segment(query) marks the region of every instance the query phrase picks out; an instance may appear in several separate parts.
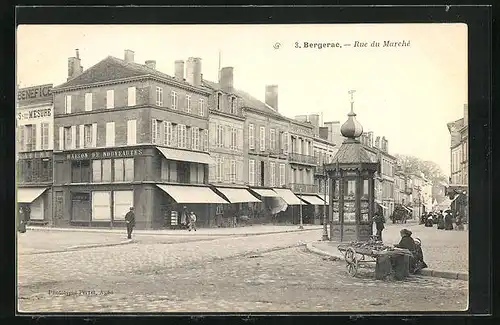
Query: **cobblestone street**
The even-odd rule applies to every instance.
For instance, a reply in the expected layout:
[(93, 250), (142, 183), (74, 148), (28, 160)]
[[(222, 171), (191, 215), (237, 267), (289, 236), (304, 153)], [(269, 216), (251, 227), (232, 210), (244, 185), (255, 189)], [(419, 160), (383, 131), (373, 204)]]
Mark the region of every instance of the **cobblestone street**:
[(293, 247), (300, 243), (317, 240), (321, 235), (321, 230), (242, 237), (197, 238), (190, 242), (137, 242), (123, 245), (45, 254), (19, 255), (18, 265), (19, 301), (19, 310), (26, 312), (248, 312), (338, 311), (459, 310), (467, 308), (467, 282), (428, 277), (413, 277), (404, 282), (377, 281), (372, 278), (370, 270), (361, 273), (360, 277), (352, 278), (347, 274), (344, 263), (327, 260), (305, 251), (304, 247)]

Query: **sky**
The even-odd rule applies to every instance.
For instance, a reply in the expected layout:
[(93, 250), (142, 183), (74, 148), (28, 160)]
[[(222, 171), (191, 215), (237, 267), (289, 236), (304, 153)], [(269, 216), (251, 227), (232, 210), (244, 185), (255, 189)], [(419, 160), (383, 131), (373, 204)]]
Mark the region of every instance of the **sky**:
[[(305, 114), (322, 114), (324, 121), (345, 121), (350, 110), (349, 90), (354, 89), (354, 110), (365, 131), (373, 131), (376, 136), (385, 136), (389, 142), (389, 153), (410, 155), (436, 162), (446, 174), (450, 174), (450, 137), (446, 124), (463, 117), (463, 107), (467, 102), (467, 26), (463, 24), (320, 24), (314, 25), (20, 25), (17, 31), (17, 82), (21, 88), (52, 82), (55, 86), (65, 82), (67, 77), (67, 61), (78, 48), (84, 71), (109, 55), (123, 59), (125, 48), (135, 51), (135, 62), (142, 63), (147, 60), (156, 60), (157, 70), (174, 75), (174, 61), (197, 57), (201, 58), (203, 79), (217, 81), (220, 54), (221, 67), (234, 67), (234, 86), (264, 101), (265, 85), (278, 84), (279, 112), (288, 117)], [(343, 47), (305, 48), (304, 43), (338, 43)], [(399, 42), (403, 40), (411, 44), (404, 47), (383, 47), (384, 41)], [(368, 47), (354, 47), (355, 42), (367, 43)], [(380, 43), (380, 47), (370, 47), (373, 41)], [(296, 41), (302, 48), (296, 48)]]

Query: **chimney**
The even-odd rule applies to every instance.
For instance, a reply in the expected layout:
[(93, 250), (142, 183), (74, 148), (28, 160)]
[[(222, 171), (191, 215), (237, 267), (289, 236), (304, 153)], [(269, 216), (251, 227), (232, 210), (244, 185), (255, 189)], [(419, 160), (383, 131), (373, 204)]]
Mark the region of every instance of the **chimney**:
[(327, 127), (319, 127), (319, 136), (320, 138), (325, 140), (329, 140), (329, 128)]
[(377, 136), (375, 140), (375, 146), (376, 148), (380, 148), (380, 136)]
[(177, 60), (174, 62), (175, 66), (175, 79), (177, 79), (181, 81), (184, 81), (184, 61), (182, 60)]
[(225, 67), (221, 69), (220, 74), (220, 78), (219, 83), (223, 91), (224, 91), (228, 93), (232, 93), (233, 91), (233, 67)]
[(68, 58), (68, 76), (67, 80), (73, 79), (74, 78), (78, 76), (83, 72), (83, 68), (81, 65), (81, 61), (79, 55), (79, 51), (80, 50), (76, 49), (76, 55), (77, 56)]
[(124, 55), (124, 60), (128, 63), (133, 63), (134, 61), (134, 51), (130, 50), (125, 50)]
[(187, 62), (186, 77), (186, 81), (191, 84), (195, 86), (200, 86), (201, 84), (201, 58), (199, 58), (189, 57)]
[(468, 104), (464, 104), (464, 126), (468, 125)]
[(156, 68), (156, 61), (154, 60), (147, 60), (146, 62), (145, 60), (145, 65), (149, 68), (155, 70)]
[(276, 111), (278, 111), (278, 85), (267, 85), (265, 89), (265, 103), (271, 107)]
[(369, 131), (371, 132), (367, 132), (368, 138), (368, 145), (369, 147), (373, 147), (373, 131)]

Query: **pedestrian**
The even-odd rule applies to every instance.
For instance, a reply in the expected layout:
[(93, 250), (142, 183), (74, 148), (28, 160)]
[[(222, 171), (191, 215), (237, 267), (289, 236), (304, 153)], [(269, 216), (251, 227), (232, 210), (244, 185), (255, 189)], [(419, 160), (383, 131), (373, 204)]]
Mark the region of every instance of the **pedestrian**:
[(443, 214), (440, 213), (438, 216), (437, 225), (437, 229), (441, 230), (445, 229), (445, 223)]
[(197, 219), (195, 214), (192, 210), (189, 216), (189, 230), (190, 232), (193, 228), (195, 232), (196, 230), (196, 221)]
[(181, 215), (181, 227), (185, 229), (187, 227), (188, 223), (188, 216), (189, 214), (186, 206), (184, 206)]
[(125, 219), (127, 226), (127, 238), (130, 239), (132, 238), (132, 233), (133, 229), (135, 226), (135, 218), (134, 207), (130, 207), (130, 208), (129, 212), (125, 215)]
[(385, 218), (377, 212), (376, 212), (374, 217), (373, 220), (375, 222), (377, 233), (376, 231), (376, 235), (379, 241), (382, 241), (382, 232), (384, 228)]
[(458, 213), (456, 221), (456, 230), (464, 230), (463, 219), (461, 214), (459, 213)]
[(425, 227), (433, 227), (433, 219), (434, 219), (432, 214), (429, 214), (426, 219), (425, 222)]
[(446, 211), (446, 214), (444, 218), (444, 229), (447, 230), (453, 230), (453, 218), (450, 212), (451, 211)]

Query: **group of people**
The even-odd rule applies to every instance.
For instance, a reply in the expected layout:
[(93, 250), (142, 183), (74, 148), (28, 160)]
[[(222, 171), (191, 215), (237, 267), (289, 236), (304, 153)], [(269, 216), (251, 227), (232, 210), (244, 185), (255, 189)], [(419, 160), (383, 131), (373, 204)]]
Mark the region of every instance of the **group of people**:
[[(420, 223), (425, 225), (427, 227), (433, 227), (434, 224), (437, 224), (437, 229), (444, 230), (454, 230), (452, 229), (464, 230), (463, 219), (459, 213), (456, 218), (452, 215), (450, 210), (446, 210), (443, 215), (442, 209), (438, 212), (434, 212), (424, 213), (421, 217)], [(456, 227), (453, 226), (455, 222)]]
[[(415, 240), (412, 237), (412, 232), (407, 229), (402, 229), (400, 232), (401, 238), (400, 242), (394, 245), (395, 247), (409, 250), (412, 254), (412, 257), (410, 259), (410, 273), (416, 273), (423, 268), (427, 268), (427, 264), (423, 261), (423, 252), (421, 248), (421, 242), (419, 239)], [(375, 224), (377, 230), (376, 235), (379, 241), (382, 241), (382, 232), (384, 229), (385, 219), (380, 213), (375, 213), (373, 220)]]
[(187, 228), (190, 232), (192, 230), (196, 231), (196, 222), (197, 218), (194, 212), (193, 211), (189, 212), (186, 206), (183, 207), (183, 213), (182, 211), (180, 223), (183, 228)]
[[(197, 217), (193, 211), (189, 212), (186, 206), (184, 206), (183, 211), (181, 215), (181, 225), (186, 228), (190, 231), (192, 230), (196, 231), (196, 223)], [(132, 233), (136, 223), (135, 220), (135, 215), (134, 211), (135, 211), (134, 207), (130, 207), (129, 212), (125, 215), (125, 219), (127, 227), (127, 238), (130, 239), (132, 238)]]

